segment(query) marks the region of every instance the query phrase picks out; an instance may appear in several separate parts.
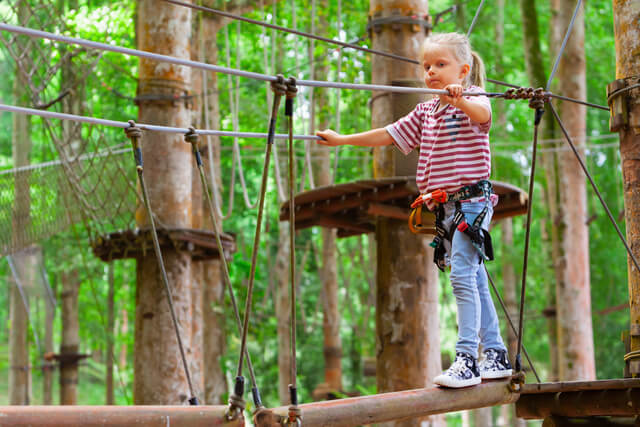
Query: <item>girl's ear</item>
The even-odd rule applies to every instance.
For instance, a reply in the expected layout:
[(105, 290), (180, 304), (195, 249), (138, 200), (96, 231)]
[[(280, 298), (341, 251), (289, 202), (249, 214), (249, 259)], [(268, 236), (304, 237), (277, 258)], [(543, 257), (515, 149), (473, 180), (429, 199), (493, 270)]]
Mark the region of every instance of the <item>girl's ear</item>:
[(463, 64), (461, 68), (460, 74), (460, 78), (464, 79), (470, 71), (470, 65), (468, 64)]

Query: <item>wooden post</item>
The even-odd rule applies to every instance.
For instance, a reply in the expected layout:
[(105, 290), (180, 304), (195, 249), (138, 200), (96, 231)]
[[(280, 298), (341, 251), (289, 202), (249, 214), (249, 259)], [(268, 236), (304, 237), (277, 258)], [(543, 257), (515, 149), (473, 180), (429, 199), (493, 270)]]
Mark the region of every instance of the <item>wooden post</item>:
[[(436, 269), (432, 261), (432, 249), (427, 245), (430, 239), (411, 233), (405, 222), (391, 219), (380, 219), (376, 226), (377, 256), (376, 338), (377, 353), (376, 370), (378, 392), (385, 392), (427, 387), (441, 370), (438, 313), (438, 284)], [(395, 16), (410, 16), (423, 17), (428, 14), (428, 0), (371, 0), (370, 5), (370, 17), (372, 44), (374, 49), (385, 51), (420, 60), (421, 46), (426, 34), (425, 29), (417, 25), (397, 24), (376, 24), (377, 19)], [(372, 79), (374, 84), (389, 84), (402, 82), (409, 84), (423, 81), (423, 72), (420, 65), (414, 65), (380, 56), (372, 56)], [(377, 128), (387, 125), (410, 111), (420, 99), (375, 92), (372, 96), (372, 127)], [(412, 161), (410, 165), (402, 164), (406, 158), (392, 146), (374, 149), (374, 177), (381, 178), (410, 173), (415, 175), (417, 160)], [(428, 418), (418, 418), (384, 424), (388, 426), (418, 426)]]
[[(635, 89), (620, 94), (611, 104), (612, 110), (611, 125), (612, 131), (619, 131), (624, 193), (626, 229), (626, 238), (636, 257), (640, 259), (640, 89)], [(616, 59), (616, 83), (621, 87), (638, 83), (640, 75), (640, 57), (637, 53), (640, 48), (640, 41), (637, 37), (637, 21), (640, 17), (640, 7), (637, 1), (613, 0)], [(628, 266), (629, 286), (631, 351), (640, 351), (640, 273), (629, 259)], [(640, 362), (635, 359), (629, 367), (633, 376), (640, 376)]]
[[(159, 404), (179, 404), (189, 398), (190, 393), (180, 355), (164, 287), (153, 250), (137, 260), (137, 277), (134, 370), (134, 403), (138, 405)], [(144, 161), (144, 173), (148, 188), (151, 207), (159, 227), (178, 228), (191, 228), (191, 207), (192, 157), (190, 145), (184, 142), (183, 135), (154, 132), (145, 132), (141, 141)], [(139, 101), (139, 120), (144, 123), (181, 127), (188, 127), (191, 123), (187, 100), (175, 100), (174, 96), (182, 96), (190, 93), (191, 70), (187, 67), (140, 59), (138, 98), (151, 98), (155, 100)], [(191, 9), (152, 0), (141, 0), (138, 4), (138, 49), (190, 60)], [(163, 256), (181, 335), (185, 347), (186, 357), (190, 359), (191, 305), (190, 285), (191, 273), (191, 257), (189, 253), (163, 247)], [(150, 228), (144, 206), (139, 206), (135, 216), (139, 228)], [(165, 96), (167, 100), (156, 100)]]

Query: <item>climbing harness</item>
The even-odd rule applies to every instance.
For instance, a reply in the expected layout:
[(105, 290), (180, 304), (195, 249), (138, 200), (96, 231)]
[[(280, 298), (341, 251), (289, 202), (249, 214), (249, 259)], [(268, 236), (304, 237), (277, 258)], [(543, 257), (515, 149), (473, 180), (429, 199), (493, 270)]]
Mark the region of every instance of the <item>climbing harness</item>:
[(188, 384), (189, 390), (191, 396), (188, 400), (191, 405), (198, 405), (198, 401), (195, 394), (187, 362), (183, 343), (179, 328), (172, 296), (157, 234), (154, 217), (151, 209), (143, 173), (143, 160), (141, 147), (139, 141), (142, 135), (142, 130), (137, 126), (133, 120), (129, 120), (129, 127), (125, 129), (126, 136), (130, 139), (134, 152), (134, 156), (136, 164), (136, 169), (143, 197), (143, 202), (146, 209), (146, 213), (150, 224), (156, 258), (162, 280), (166, 294), (172, 320), (177, 340), (183, 366)]
[[(447, 245), (450, 245), (456, 230), (468, 235), (473, 246), (479, 254), (482, 260), (487, 261), (494, 259), (493, 247), (489, 232), (481, 227), (488, 212), (488, 207), (484, 208), (476, 218), (472, 224), (468, 224), (462, 211), (462, 201), (478, 197), (484, 197), (486, 203), (490, 203), (492, 188), (490, 181), (482, 180), (475, 184), (466, 186), (453, 193), (448, 194), (442, 190), (436, 190), (430, 193), (419, 196), (411, 205), (413, 209), (409, 218), (409, 227), (412, 232), (418, 234), (430, 234), (431, 230), (422, 226), (422, 205), (427, 201), (433, 201), (437, 203), (435, 211), (435, 223), (436, 235), (430, 245), (434, 250), (434, 262), (442, 272), (447, 266)], [(444, 224), (445, 218), (444, 202), (455, 202), (455, 210), (451, 226), (447, 229)]]
[[(223, 279), (231, 301), (237, 325), (238, 331), (242, 332), (242, 325), (230, 277), (227, 259), (226, 259), (221, 238), (222, 228), (216, 218), (215, 212), (217, 211), (219, 216), (222, 216), (216, 208), (212, 200), (212, 196), (205, 176), (203, 162), (200, 154), (199, 137), (195, 130), (192, 126), (184, 137), (186, 142), (192, 144), (192, 149), (199, 172), (201, 182), (207, 202), (209, 215), (214, 233), (218, 250), (223, 272)], [(245, 354), (247, 358), (247, 364), (252, 384), (252, 392), (254, 404), (257, 408), (262, 407), (261, 399), (248, 349), (245, 349)], [(231, 407), (227, 413), (227, 418), (231, 420), (237, 416), (240, 407), (244, 408), (243, 392), (229, 399)]]

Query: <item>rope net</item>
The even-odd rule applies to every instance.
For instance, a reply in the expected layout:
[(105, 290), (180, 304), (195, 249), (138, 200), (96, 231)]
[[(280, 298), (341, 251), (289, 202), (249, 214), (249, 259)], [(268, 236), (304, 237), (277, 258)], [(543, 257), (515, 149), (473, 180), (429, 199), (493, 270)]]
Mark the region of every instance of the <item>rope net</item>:
[[(24, 166), (0, 172), (0, 255), (14, 253), (65, 230), (72, 224), (81, 223), (86, 227), (92, 244), (101, 236), (116, 231), (133, 228), (135, 221), (136, 198), (140, 199), (132, 157), (126, 138), (120, 129), (45, 118), (30, 118), (30, 125), (23, 127), (28, 130), (17, 138), (17, 144), (26, 141), (35, 147), (38, 137), (46, 140), (37, 147), (50, 148), (50, 153), (38, 154), (55, 160), (32, 166)], [(13, 60), (16, 83), (14, 87), (15, 102), (23, 106), (45, 110), (91, 116), (92, 111), (87, 105), (86, 99), (105, 90), (98, 77), (94, 77), (103, 53), (84, 48), (48, 42), (42, 39), (22, 36), (7, 32), (0, 32), (0, 49), (5, 56)], [(49, 1), (13, 0), (0, 9), (0, 19), (3, 23), (20, 25), (59, 32), (73, 33), (73, 29), (68, 26), (64, 14), (51, 13)]]

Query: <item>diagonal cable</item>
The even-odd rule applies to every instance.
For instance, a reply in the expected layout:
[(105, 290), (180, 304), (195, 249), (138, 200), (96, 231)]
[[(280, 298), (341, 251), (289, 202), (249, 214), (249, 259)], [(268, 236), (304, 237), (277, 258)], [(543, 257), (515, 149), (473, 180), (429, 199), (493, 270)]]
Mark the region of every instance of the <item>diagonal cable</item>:
[(578, 0), (571, 19), (566, 32), (561, 46), (558, 53), (551, 73), (547, 82), (546, 89), (548, 91), (554, 78), (562, 56), (575, 22), (575, 19), (582, 4), (582, 0)]
[(466, 37), (469, 38), (474, 28), (483, 6), (485, 0), (481, 0), (480, 4), (477, 9), (475, 13), (474, 17), (467, 32)]

